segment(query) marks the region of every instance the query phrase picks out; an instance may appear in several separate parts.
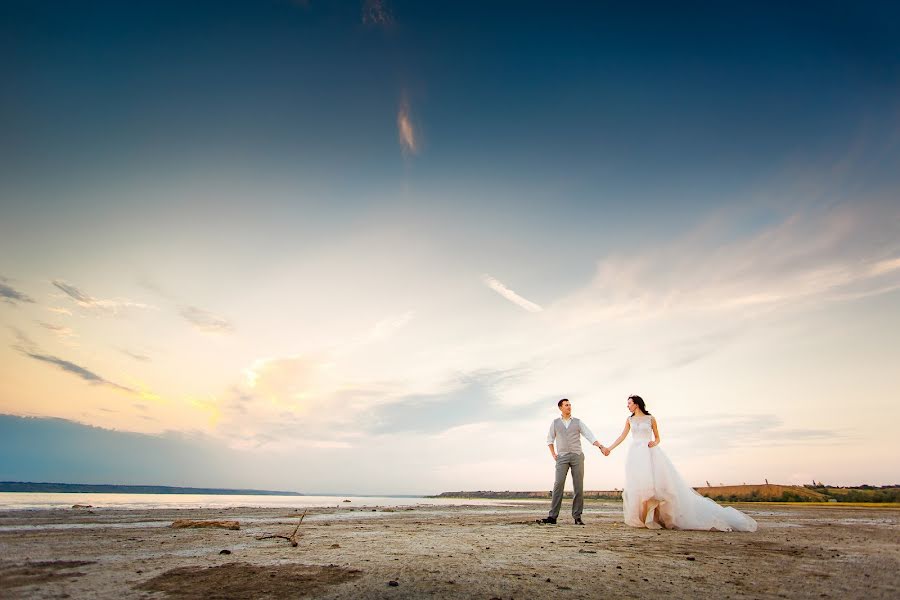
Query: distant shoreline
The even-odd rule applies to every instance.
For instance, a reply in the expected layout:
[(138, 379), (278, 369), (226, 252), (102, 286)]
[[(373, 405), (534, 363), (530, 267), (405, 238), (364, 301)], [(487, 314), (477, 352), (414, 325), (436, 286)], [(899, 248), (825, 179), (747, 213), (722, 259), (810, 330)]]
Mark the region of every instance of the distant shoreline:
[(64, 493), (100, 493), (123, 494), (186, 494), (209, 495), (251, 495), (274, 496), (304, 496), (302, 493), (290, 491), (278, 491), (247, 489), (202, 488), (170, 486), (144, 485), (86, 484), (46, 483), (24, 482), (0, 482), (0, 492)]
[[(897, 504), (900, 500), (900, 486), (873, 486), (843, 487), (823, 485), (806, 486), (767, 484), (698, 487), (694, 489), (701, 495), (720, 502), (798, 502), (821, 503), (878, 503)], [(444, 493), (428, 497), (435, 498), (473, 499), (549, 499), (551, 495), (550, 491), (458, 491)], [(608, 490), (604, 491), (584, 491), (585, 500), (597, 499), (604, 500), (621, 500), (621, 490)], [(563, 496), (570, 499), (573, 493), (566, 491)]]

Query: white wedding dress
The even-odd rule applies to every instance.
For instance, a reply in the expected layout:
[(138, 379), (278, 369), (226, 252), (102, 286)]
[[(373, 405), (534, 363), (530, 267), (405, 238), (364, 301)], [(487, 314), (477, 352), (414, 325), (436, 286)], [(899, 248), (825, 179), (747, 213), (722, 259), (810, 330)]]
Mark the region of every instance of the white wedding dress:
[(626, 461), (625, 486), (623, 492), (624, 518), (626, 524), (635, 527), (696, 530), (745, 531), (751, 532), (757, 529), (756, 521), (743, 513), (731, 507), (722, 507), (712, 500), (700, 495), (684, 481), (660, 447), (649, 448), (647, 443), (654, 439), (650, 415), (629, 417), (632, 441)]

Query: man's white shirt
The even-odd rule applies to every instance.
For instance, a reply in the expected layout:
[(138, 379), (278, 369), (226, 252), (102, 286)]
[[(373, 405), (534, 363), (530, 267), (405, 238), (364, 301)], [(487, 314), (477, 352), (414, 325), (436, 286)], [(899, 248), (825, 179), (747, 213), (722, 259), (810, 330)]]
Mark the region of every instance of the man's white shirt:
[[(587, 439), (590, 444), (594, 444), (597, 440), (593, 433), (585, 423), (581, 420), (581, 434)], [(547, 438), (547, 445), (554, 444), (556, 436), (554, 422), (551, 423)], [(572, 420), (571, 418), (567, 420), (560, 417), (560, 419), (563, 423), (564, 426), (567, 430)]]

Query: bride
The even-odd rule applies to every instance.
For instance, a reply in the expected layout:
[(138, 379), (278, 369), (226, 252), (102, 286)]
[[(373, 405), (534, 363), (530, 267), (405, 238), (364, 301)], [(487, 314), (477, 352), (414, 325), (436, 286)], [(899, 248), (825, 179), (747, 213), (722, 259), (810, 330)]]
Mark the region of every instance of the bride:
[(755, 531), (758, 527), (756, 521), (734, 508), (720, 506), (711, 499), (703, 497), (685, 483), (659, 445), (660, 439), (656, 420), (646, 409), (644, 400), (639, 396), (629, 396), (627, 406), (632, 415), (627, 419), (622, 433), (604, 454), (615, 449), (632, 431), (632, 442), (626, 462), (626, 478), (623, 493), (624, 519), (626, 524), (635, 527), (701, 530), (736, 531)]

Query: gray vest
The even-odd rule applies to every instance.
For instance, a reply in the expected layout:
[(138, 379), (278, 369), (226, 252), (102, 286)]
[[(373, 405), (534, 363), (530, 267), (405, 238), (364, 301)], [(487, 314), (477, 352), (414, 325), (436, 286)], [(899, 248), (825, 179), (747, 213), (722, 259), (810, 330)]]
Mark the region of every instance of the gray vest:
[(561, 418), (556, 418), (553, 423), (555, 434), (555, 442), (558, 455), (569, 453), (573, 453), (582, 454), (581, 441), (581, 428), (579, 419), (572, 418), (567, 429)]

